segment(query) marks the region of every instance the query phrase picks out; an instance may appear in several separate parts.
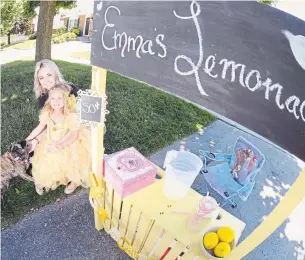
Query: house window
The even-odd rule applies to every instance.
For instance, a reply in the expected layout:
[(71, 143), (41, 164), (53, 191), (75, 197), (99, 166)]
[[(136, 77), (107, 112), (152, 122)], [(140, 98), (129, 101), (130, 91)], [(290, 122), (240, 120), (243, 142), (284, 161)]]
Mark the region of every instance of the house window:
[(77, 27), (78, 29), (79, 25), (79, 18), (72, 18), (74, 19), (69, 19), (68, 30), (74, 27)]

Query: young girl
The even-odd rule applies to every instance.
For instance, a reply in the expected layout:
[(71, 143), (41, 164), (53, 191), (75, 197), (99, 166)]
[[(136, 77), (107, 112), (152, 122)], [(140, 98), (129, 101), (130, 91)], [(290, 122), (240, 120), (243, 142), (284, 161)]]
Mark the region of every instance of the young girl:
[[(71, 111), (75, 110), (76, 100), (78, 88), (72, 84), (65, 81), (57, 66), (52, 60), (45, 59), (36, 63), (35, 71), (34, 76), (34, 90), (36, 98), (38, 101), (40, 109), (43, 108), (48, 97), (49, 90), (53, 88), (57, 84), (63, 84), (65, 89), (69, 92), (68, 105)], [(37, 133), (37, 136), (34, 136), (32, 141), (31, 139), (31, 145), (33, 151), (43, 134), (45, 134), (45, 129), (43, 129), (41, 133)]]
[(43, 195), (43, 188), (47, 190), (54, 189), (61, 185), (66, 185), (71, 182), (65, 189), (65, 194), (70, 194), (80, 185), (85, 187), (89, 187), (89, 174), (91, 170), (91, 153), (89, 136), (89, 132), (85, 126), (80, 125), (77, 121), (77, 117), (76, 113), (72, 113), (68, 108), (68, 97), (69, 93), (65, 90), (65, 85), (61, 84), (49, 90), (47, 100), (45, 106), (42, 110), (39, 119), (40, 123), (32, 132), (27, 139), (30, 140), (42, 131), (47, 126), (46, 134), (42, 136), (40, 141), (35, 149), (35, 153), (32, 159), (32, 174), (35, 182), (36, 190), (39, 195)]

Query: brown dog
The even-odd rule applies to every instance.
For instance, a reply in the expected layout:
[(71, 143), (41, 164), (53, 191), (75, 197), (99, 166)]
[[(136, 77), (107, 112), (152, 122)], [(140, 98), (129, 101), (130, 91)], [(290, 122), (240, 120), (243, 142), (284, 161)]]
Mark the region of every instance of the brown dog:
[(33, 178), (26, 173), (29, 168), (30, 164), (30, 156), (29, 154), (30, 148), (26, 141), (22, 141), (20, 142), (16, 142), (12, 143), (8, 152), (1, 156), (1, 200), (4, 194), (8, 188), (11, 180), (17, 177), (21, 177), (23, 179), (28, 180), (34, 182)]

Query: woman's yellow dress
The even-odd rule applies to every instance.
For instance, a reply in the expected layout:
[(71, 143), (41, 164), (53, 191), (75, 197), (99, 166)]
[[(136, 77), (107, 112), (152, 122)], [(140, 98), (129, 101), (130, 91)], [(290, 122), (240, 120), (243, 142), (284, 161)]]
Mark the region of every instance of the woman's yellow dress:
[[(32, 161), (32, 174), (36, 185), (40, 185), (47, 189), (55, 189), (61, 185), (66, 185), (71, 181), (84, 187), (89, 187), (89, 175), (91, 171), (91, 159), (90, 136), (89, 131), (85, 126), (81, 125), (77, 122), (77, 117), (76, 113), (69, 113), (61, 123), (55, 124), (47, 111), (42, 111), (40, 117), (40, 122), (44, 122), (47, 126), (46, 134), (43, 135), (40, 142), (36, 147)], [(62, 139), (70, 131), (77, 131), (79, 132), (78, 137), (72, 144), (62, 149), (52, 152), (47, 151), (47, 146), (55, 141)]]

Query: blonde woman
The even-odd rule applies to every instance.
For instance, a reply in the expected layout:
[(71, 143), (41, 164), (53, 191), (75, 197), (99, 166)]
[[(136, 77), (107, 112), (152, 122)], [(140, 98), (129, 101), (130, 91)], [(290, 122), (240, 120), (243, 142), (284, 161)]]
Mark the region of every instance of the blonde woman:
[[(69, 93), (69, 97), (68, 101), (70, 110), (73, 110), (73, 106), (75, 108), (76, 99), (77, 95), (78, 88), (72, 84), (65, 81), (62, 75), (59, 70), (58, 66), (52, 61), (47, 59), (45, 59), (36, 63), (34, 75), (34, 90), (37, 101), (41, 110), (44, 107), (45, 103), (48, 98), (49, 90), (53, 88), (57, 84), (62, 84)], [(27, 141), (31, 141), (31, 149), (33, 151), (38, 143), (40, 138), (41, 138), (42, 134), (45, 134), (45, 129), (43, 129), (41, 133), (39, 133), (31, 140), (27, 137)]]
[(37, 146), (32, 161), (32, 173), (35, 183), (36, 191), (39, 195), (43, 195), (43, 189), (47, 190), (54, 189), (61, 185), (68, 185), (65, 189), (66, 194), (72, 193), (78, 186), (89, 187), (89, 173), (91, 170), (91, 162), (89, 134), (88, 130), (77, 122), (77, 115), (69, 110), (68, 103), (69, 95), (64, 84), (60, 84), (49, 90), (47, 99), (39, 117), (39, 124), (31, 133), (28, 138), (30, 140), (36, 136), (47, 127), (46, 134), (42, 136), (40, 141)]
[(40, 108), (43, 108), (44, 104), (48, 97), (48, 91), (52, 88), (57, 84), (64, 84), (66, 88), (70, 93), (69, 97), (70, 96), (74, 95), (76, 98), (77, 94), (78, 88), (72, 84), (65, 81), (62, 75), (59, 70), (58, 66), (51, 60), (46, 59), (38, 62), (36, 64), (34, 76), (34, 89), (35, 95), (39, 103)]

